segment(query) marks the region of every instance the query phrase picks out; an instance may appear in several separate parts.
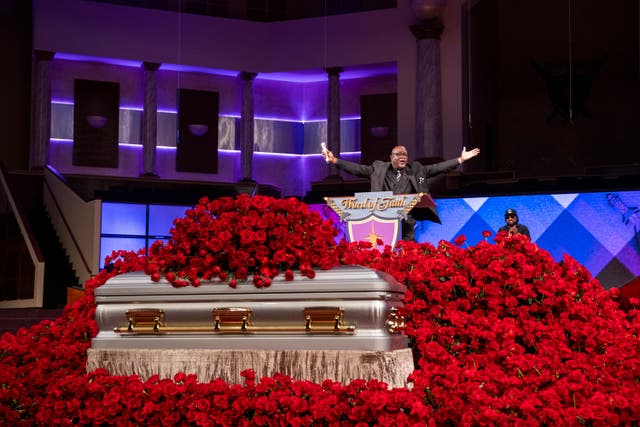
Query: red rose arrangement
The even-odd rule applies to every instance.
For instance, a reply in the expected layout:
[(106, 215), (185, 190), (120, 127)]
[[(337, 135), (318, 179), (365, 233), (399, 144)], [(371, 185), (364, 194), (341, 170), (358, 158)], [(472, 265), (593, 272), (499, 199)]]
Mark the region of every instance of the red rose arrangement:
[[(569, 256), (557, 263), (546, 251), (521, 236), (496, 236), (494, 244), (484, 240), (468, 249), (443, 241), (436, 245), (401, 242), (396, 250), (377, 251), (366, 244), (334, 244), (331, 230), (297, 201), (254, 200), (243, 197), (215, 202), (203, 201), (182, 219), (177, 220), (172, 240), (166, 245), (157, 245), (149, 256), (123, 251), (114, 253), (105, 263), (112, 266), (86, 283), (86, 297), (66, 307), (62, 317), (0, 337), (0, 425), (66, 425), (321, 426), (555, 425), (583, 426), (640, 425), (640, 307), (638, 299), (623, 302), (618, 289), (606, 290)], [(181, 373), (170, 379), (111, 376), (103, 369), (85, 373), (86, 351), (96, 331), (93, 290), (115, 274), (144, 269), (153, 274), (176, 274), (176, 284), (198, 284), (197, 280), (244, 278), (253, 274), (256, 285), (281, 272), (327, 268), (337, 264), (358, 264), (387, 272), (408, 286), (403, 312), (417, 367), (410, 377), (412, 388), (390, 389), (379, 381), (356, 380), (344, 385), (329, 380), (316, 384), (279, 375), (257, 379), (252, 371), (243, 372), (245, 384), (228, 384), (218, 380), (200, 384), (195, 376)], [(266, 216), (271, 224), (257, 223)], [(455, 241), (466, 246), (463, 235)]]
[(202, 280), (217, 279), (235, 288), (237, 281), (251, 279), (256, 287), (269, 287), (272, 278), (284, 272), (286, 280), (293, 280), (294, 271), (311, 278), (315, 276), (315, 268), (327, 269), (338, 264), (338, 259), (334, 238), (337, 232), (329, 220), (323, 221), (319, 213), (310, 210), (307, 205), (294, 198), (276, 199), (270, 197), (241, 195), (235, 198), (225, 197), (215, 200), (201, 199), (198, 205), (186, 212), (186, 216), (175, 220), (170, 232), (172, 236), (167, 244), (157, 240), (151, 247), (143, 269), (156, 282), (162, 277), (177, 287), (190, 285), (199, 286)]

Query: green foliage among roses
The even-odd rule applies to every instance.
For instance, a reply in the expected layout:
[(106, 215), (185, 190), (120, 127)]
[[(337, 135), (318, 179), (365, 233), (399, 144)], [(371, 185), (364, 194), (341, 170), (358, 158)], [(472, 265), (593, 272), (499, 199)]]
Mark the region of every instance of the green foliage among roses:
[[(445, 242), (434, 245), (402, 242), (397, 250), (376, 251), (363, 244), (332, 244), (333, 231), (297, 201), (284, 202), (266, 198), (252, 202), (243, 197), (213, 203), (204, 201), (184, 218), (177, 220), (174, 238), (167, 246), (156, 247), (150, 256), (121, 251), (106, 260), (113, 267), (87, 282), (85, 298), (66, 307), (62, 317), (0, 338), (0, 425), (54, 425), (327, 426), (448, 426), (452, 425), (577, 426), (640, 425), (640, 319), (639, 300), (623, 301), (618, 289), (606, 290), (569, 256), (556, 263), (548, 253), (521, 236), (511, 238), (501, 235), (467, 249)], [(403, 309), (417, 367), (410, 377), (411, 388), (391, 389), (377, 381), (356, 380), (346, 385), (329, 380), (316, 384), (279, 375), (257, 379), (252, 371), (244, 371), (245, 384), (231, 385), (219, 380), (201, 383), (192, 375), (178, 374), (171, 379), (112, 376), (101, 369), (85, 374), (86, 351), (95, 332), (93, 290), (115, 274), (144, 269), (153, 274), (175, 272), (178, 283), (197, 285), (197, 278), (234, 279), (241, 265), (233, 262), (239, 251), (256, 261), (246, 278), (256, 274), (264, 280), (281, 271), (327, 269), (339, 264), (362, 265), (390, 273), (408, 287)], [(285, 202), (288, 228), (313, 239), (299, 241), (281, 230), (270, 235), (277, 225), (256, 222)], [(222, 230), (212, 223), (219, 222), (235, 227), (223, 250), (205, 245)], [(269, 261), (279, 249), (294, 257)], [(258, 217), (245, 223), (234, 212)], [(267, 237), (246, 236), (262, 229)], [(462, 246), (464, 237), (455, 240)]]

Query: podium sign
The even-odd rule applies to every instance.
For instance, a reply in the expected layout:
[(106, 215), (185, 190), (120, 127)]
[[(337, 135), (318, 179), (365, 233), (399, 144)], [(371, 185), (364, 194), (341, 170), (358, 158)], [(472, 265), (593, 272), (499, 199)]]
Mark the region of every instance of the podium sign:
[(383, 249), (386, 244), (394, 248), (401, 233), (401, 221), (422, 199), (424, 193), (412, 194), (394, 194), (390, 191), (384, 192), (370, 192), (356, 193), (352, 196), (346, 197), (326, 197), (325, 201), (339, 216), (342, 221), (346, 222), (348, 239), (350, 242), (365, 241), (370, 242), (374, 248)]

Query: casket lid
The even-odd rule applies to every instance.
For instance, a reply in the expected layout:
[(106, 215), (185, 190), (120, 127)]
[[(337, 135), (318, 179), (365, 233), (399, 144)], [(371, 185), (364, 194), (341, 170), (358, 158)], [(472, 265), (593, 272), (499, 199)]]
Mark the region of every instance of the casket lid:
[(200, 295), (238, 296), (244, 294), (286, 294), (297, 293), (324, 294), (349, 293), (369, 293), (402, 294), (406, 293), (406, 287), (387, 273), (359, 266), (339, 266), (330, 270), (322, 271), (317, 271), (314, 280), (304, 277), (298, 273), (292, 281), (286, 281), (282, 274), (274, 278), (271, 285), (265, 288), (256, 288), (251, 281), (239, 282), (236, 288), (229, 287), (227, 282), (211, 281), (203, 281), (199, 287), (189, 286), (176, 288), (162, 278), (159, 282), (154, 282), (143, 272), (131, 272), (112, 277), (106, 283), (95, 290), (96, 302), (106, 301), (114, 297), (131, 295), (142, 296), (160, 295), (167, 297), (174, 295), (183, 297), (193, 297)]

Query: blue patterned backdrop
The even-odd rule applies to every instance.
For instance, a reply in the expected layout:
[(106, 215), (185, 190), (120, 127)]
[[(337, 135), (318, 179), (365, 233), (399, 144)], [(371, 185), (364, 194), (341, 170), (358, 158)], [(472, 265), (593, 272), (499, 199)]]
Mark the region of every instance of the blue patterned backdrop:
[[(452, 241), (461, 234), (467, 236), (466, 244), (475, 245), (481, 240), (483, 231), (491, 231), (493, 238), (504, 222), (504, 213), (507, 208), (516, 209), (521, 223), (529, 227), (532, 240), (540, 247), (550, 252), (554, 259), (561, 260), (564, 254), (569, 254), (589, 270), (606, 288), (622, 286), (640, 274), (640, 191), (585, 193), (436, 199), (442, 225), (426, 221), (419, 222), (416, 228), (416, 241), (436, 244), (441, 240)], [(336, 220), (326, 208), (318, 207), (324, 214)]]

